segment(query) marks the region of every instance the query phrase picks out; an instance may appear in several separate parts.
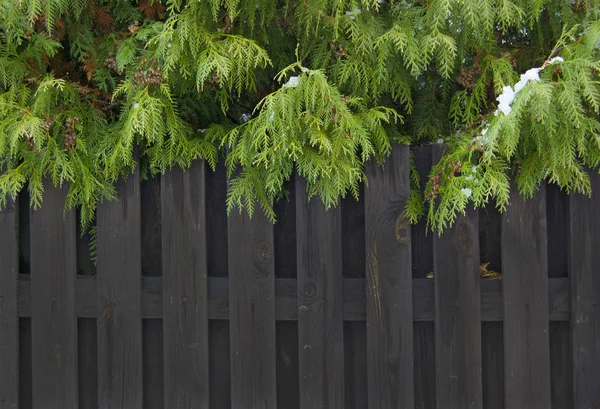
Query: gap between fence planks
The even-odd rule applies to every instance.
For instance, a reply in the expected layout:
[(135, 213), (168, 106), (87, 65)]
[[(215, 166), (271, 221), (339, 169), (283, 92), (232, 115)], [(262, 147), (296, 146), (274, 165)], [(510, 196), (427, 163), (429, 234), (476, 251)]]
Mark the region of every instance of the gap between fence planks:
[(0, 211), (0, 361), (2, 365), (0, 372), (0, 409), (19, 409), (19, 334), (17, 285), (18, 269), (18, 202), (9, 199), (7, 206)]
[(100, 203), (97, 212), (97, 303), (98, 375), (98, 406), (104, 409), (143, 408), (142, 338), (141, 303), (141, 214), (139, 168), (136, 167), (135, 173), (125, 180), (119, 180), (116, 186), (117, 200)]
[(205, 202), (206, 194), (204, 162), (196, 161), (189, 170), (175, 169), (161, 177), (161, 213), (163, 298), (164, 394), (164, 407), (186, 409), (209, 407), (209, 363), (207, 273), (206, 215)]
[(77, 320), (75, 312), (76, 242), (76, 216), (74, 210), (64, 212), (65, 202), (69, 187), (58, 188), (53, 186), (51, 180), (44, 180), (44, 205), (38, 210), (30, 210), (31, 276), (31, 290), (32, 300), (31, 311), (32, 339), (36, 341), (32, 349), (32, 393), (34, 409), (57, 409), (77, 407), (78, 401), (77, 330)]
[(409, 148), (405, 146), (394, 150), (386, 162), (385, 171), (374, 162), (368, 165), (367, 174), (371, 184), (365, 190), (366, 268), (367, 371), (369, 407), (385, 409), (400, 408), (412, 408), (414, 404), (414, 380), (413, 320), (411, 245), (410, 225), (403, 217), (403, 211), (410, 193), (409, 166)]

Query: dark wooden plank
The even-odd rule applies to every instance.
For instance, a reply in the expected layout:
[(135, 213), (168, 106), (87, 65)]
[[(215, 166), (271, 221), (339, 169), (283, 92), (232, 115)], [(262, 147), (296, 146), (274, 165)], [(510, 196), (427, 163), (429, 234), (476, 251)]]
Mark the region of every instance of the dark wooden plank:
[[(424, 278), (433, 271), (433, 258), (432, 254), (433, 248), (433, 237), (432, 233), (426, 234), (426, 218), (424, 217), (416, 224), (411, 225), (411, 241), (412, 269), (414, 278)], [(432, 166), (432, 149), (428, 147), (416, 147), (411, 149), (411, 154), (413, 155), (415, 166), (420, 176), (421, 188), (423, 190), (428, 179), (430, 170)]]
[(17, 281), (19, 264), (18, 253), (18, 203), (10, 200), (5, 208), (0, 210), (0, 362), (2, 362), (2, 370), (0, 370), (0, 409), (19, 408), (18, 358), (19, 348), (19, 328), (17, 304), (18, 297), (17, 292)]
[(31, 318), (20, 318), (19, 321), (19, 402), (19, 409), (32, 409), (33, 405), (32, 400), (32, 347), (31, 324)]
[(551, 406), (550, 380), (549, 323), (547, 260), (546, 216), (545, 186), (527, 201), (512, 188), (509, 205), (502, 219), (502, 248), (504, 316), (505, 397), (506, 408), (514, 409), (547, 409)]
[(277, 399), (277, 409), (299, 409), (299, 371), (298, 348), (298, 327), (297, 322), (292, 321), (276, 322), (276, 328), (277, 360), (276, 365)]
[(299, 341), (300, 409), (323, 409), (344, 407), (344, 368), (342, 278), (341, 232), (341, 212), (339, 207), (326, 211), (324, 205), (316, 198), (308, 202), (304, 179), (298, 178), (296, 182), (298, 289), (298, 331)]
[(346, 321), (344, 324), (344, 353), (345, 357), (344, 361), (345, 395), (345, 409), (364, 409), (368, 407), (368, 399), (369, 395), (368, 386), (367, 355), (367, 335), (366, 330), (367, 326), (365, 321)]
[(34, 344), (32, 359), (33, 365), (33, 407), (42, 409), (76, 407), (78, 403), (77, 378), (78, 374), (77, 357), (77, 326), (75, 306), (76, 252), (76, 216), (74, 210), (64, 212), (67, 187), (59, 188), (53, 187), (51, 181), (44, 181), (44, 202), (40, 209), (31, 212), (31, 253), (32, 337)]
[(600, 207), (600, 177), (595, 172), (591, 172), (593, 194), (591, 198), (576, 194), (570, 195), (569, 208), (569, 270), (571, 286), (571, 320), (573, 363), (573, 377), (574, 409), (596, 409), (600, 401), (600, 265), (596, 258), (597, 252), (600, 247), (600, 215), (598, 211)]
[(143, 395), (144, 409), (164, 409), (165, 393), (164, 364), (163, 331), (163, 321), (158, 319), (142, 319), (142, 326), (143, 362)]
[(210, 351), (209, 362), (209, 368), (210, 408), (228, 409), (232, 407), (231, 405), (230, 344), (229, 322), (225, 320), (209, 320), (209, 347)]
[(434, 238), (435, 306), (436, 378), (437, 406), (450, 409), (471, 408), (482, 408), (481, 349), (481, 315), (478, 228), (478, 212), (470, 207), (464, 216), (458, 216), (455, 224), (441, 235)]
[(414, 383), (415, 409), (436, 409), (436, 390), (435, 341), (434, 322), (414, 322)]
[[(365, 279), (343, 279), (343, 312), (345, 321), (366, 321)], [(275, 279), (275, 321), (294, 321), (298, 319), (297, 284), (295, 279)], [(570, 311), (570, 287), (568, 278), (550, 278), (548, 286), (548, 301), (550, 313), (550, 321), (569, 321)], [(413, 279), (412, 287), (413, 299), (413, 321), (434, 321), (434, 281), (429, 279)], [(482, 280), (480, 284), (481, 288), (481, 321), (503, 321), (503, 314), (502, 280)], [(208, 277), (208, 319), (229, 319), (229, 286), (227, 277)], [(158, 277), (142, 277), (142, 318), (163, 318), (162, 278)], [(93, 318), (97, 317), (96, 292), (96, 280), (92, 277), (80, 277), (76, 281), (76, 317)], [(31, 317), (31, 292), (29, 276), (20, 276), (18, 283), (18, 317)]]
[(503, 337), (503, 326), (501, 322), (487, 322), (482, 324), (482, 385), (483, 407), (486, 409), (505, 409), (504, 400), (504, 360)]
[(98, 365), (97, 360), (97, 341), (96, 320), (91, 318), (78, 318), (78, 369), (79, 409), (98, 409), (98, 386), (97, 369)]
[(141, 236), (139, 172), (136, 167), (136, 172), (125, 180), (119, 180), (116, 187), (117, 200), (100, 203), (97, 212), (97, 270), (98, 360), (98, 402), (100, 408), (143, 408), (143, 402), (141, 291)]
[[(482, 409), (481, 350), (481, 321), (479, 240), (478, 211), (469, 206), (464, 215), (459, 215), (453, 225), (445, 230), (442, 235), (436, 234), (433, 240), (435, 303), (436, 386), (437, 408), (460, 409), (465, 408)], [(441, 158), (443, 145), (435, 145), (433, 153), (435, 163)]]
[(165, 383), (164, 406), (186, 409), (209, 406), (208, 357), (208, 317), (206, 231), (205, 178), (205, 164), (197, 160), (189, 170), (175, 169), (161, 177), (162, 263), (163, 282), (164, 348), (164, 379)]
[(232, 212), (229, 217), (228, 233), (229, 263), (230, 319), (232, 408), (272, 408), (276, 406), (275, 303), (273, 241), (273, 226), (260, 209), (250, 218), (247, 213)]
[(383, 408), (414, 407), (414, 389), (413, 376), (414, 372), (411, 245), (410, 224), (403, 218), (403, 212), (410, 193), (410, 177), (409, 150), (407, 146), (396, 146), (385, 164), (385, 171), (375, 163), (370, 163), (367, 168), (369, 187), (365, 190), (366, 260), (367, 289), (366, 294), (367, 328), (367, 362), (369, 407)]
[[(550, 335), (550, 348), (551, 388), (551, 397), (552, 409), (573, 409), (573, 386), (572, 359), (571, 336), (569, 322), (551, 322), (549, 327)], [(600, 393), (600, 384), (598, 384), (597, 389)]]

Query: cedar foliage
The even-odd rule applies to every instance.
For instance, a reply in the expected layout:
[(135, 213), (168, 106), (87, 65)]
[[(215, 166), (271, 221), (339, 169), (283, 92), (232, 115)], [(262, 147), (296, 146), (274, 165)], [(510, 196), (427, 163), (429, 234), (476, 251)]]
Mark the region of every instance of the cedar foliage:
[[(384, 163), (393, 143), (424, 145), (444, 141), (447, 150), (423, 187), (413, 165), (406, 215), (413, 222), (426, 215), (430, 228), (442, 232), (469, 203), (481, 206), (491, 201), (504, 210), (513, 178), (522, 194), (531, 196), (545, 179), (568, 191), (591, 193), (586, 168), (597, 168), (600, 161), (600, 0), (52, 0), (0, 0), (0, 170), (0, 206), (27, 187), (34, 208), (42, 204), (44, 177), (58, 185), (68, 184), (68, 207), (81, 207), (83, 228), (91, 227), (97, 201), (114, 198), (114, 182), (140, 165), (145, 178), (202, 158), (214, 168), (220, 156), (225, 158), (230, 179), (227, 206), (254, 212), (257, 204), (274, 220), (273, 203), (281, 198), (285, 183), (294, 170), (306, 178), (308, 193), (332, 207), (346, 194), (358, 195), (358, 185), (365, 180), (364, 165), (369, 159)], [(515, 97), (510, 114), (499, 111), (497, 97), (518, 81), (520, 74), (539, 66), (539, 81), (529, 81)]]

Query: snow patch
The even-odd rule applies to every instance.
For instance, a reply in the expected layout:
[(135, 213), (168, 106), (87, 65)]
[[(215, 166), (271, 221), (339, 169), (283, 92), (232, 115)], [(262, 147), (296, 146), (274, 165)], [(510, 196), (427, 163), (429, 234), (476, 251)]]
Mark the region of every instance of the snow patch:
[(284, 87), (293, 87), (291, 88), (298, 86), (300, 78), (296, 76), (291, 76), (286, 84), (284, 84)]
[(362, 13), (360, 12), (362, 12), (360, 8), (357, 8), (351, 11), (346, 11), (345, 14), (352, 20), (354, 20), (357, 14), (358, 15)]
[(560, 63), (564, 62), (564, 59), (562, 57), (558, 56), (557, 56), (555, 57), (554, 57), (549, 60), (549, 64)]
[[(529, 81), (537, 82), (540, 81), (539, 73), (542, 69), (538, 67), (539, 68), (532, 68), (528, 70), (520, 76), (520, 80), (516, 83), (514, 87), (508, 86), (503, 87), (503, 92), (496, 98), (499, 103), (498, 109), (495, 113), (497, 116), (500, 111), (505, 115), (509, 115), (512, 110), (511, 106), (518, 93), (527, 85)], [(560, 57), (554, 57), (551, 61), (565, 61)]]
[(472, 194), (472, 190), (469, 188), (462, 188), (461, 191), (468, 199)]

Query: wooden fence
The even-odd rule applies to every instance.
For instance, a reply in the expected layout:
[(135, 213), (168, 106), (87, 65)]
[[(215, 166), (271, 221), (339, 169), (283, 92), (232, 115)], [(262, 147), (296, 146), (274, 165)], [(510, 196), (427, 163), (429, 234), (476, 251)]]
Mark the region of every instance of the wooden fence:
[[(464, 409), (596, 409), (600, 395), (600, 268), (594, 257), (600, 248), (600, 197), (566, 196), (550, 185), (529, 201), (513, 194), (507, 212), (501, 216), (492, 208), (469, 212), (441, 237), (426, 235), (423, 223), (411, 227), (400, 216), (409, 191), (409, 149), (397, 147), (383, 170), (369, 165), (370, 184), (359, 200), (345, 199), (340, 207), (327, 211), (315, 200), (308, 202), (301, 179), (290, 184), (290, 199), (277, 205), (278, 222), (273, 226), (260, 215), (225, 214), (226, 179), (223, 170), (208, 171), (200, 161), (187, 171), (174, 170), (161, 178), (140, 183), (137, 173), (117, 186), (119, 200), (100, 204), (97, 215), (97, 266), (90, 261), (88, 237), (79, 235), (76, 211), (63, 214), (64, 191), (47, 186), (43, 208), (30, 212), (26, 195), (0, 213), (0, 408), (58, 409), (251, 408)], [(439, 149), (413, 149), (418, 167), (427, 171)], [(501, 273), (501, 279), (481, 278), (482, 267)], [(593, 176), (594, 193), (600, 192), (600, 177)]]

